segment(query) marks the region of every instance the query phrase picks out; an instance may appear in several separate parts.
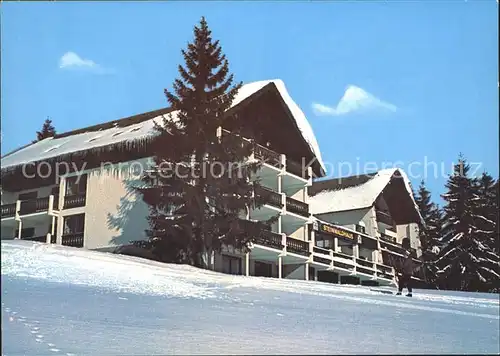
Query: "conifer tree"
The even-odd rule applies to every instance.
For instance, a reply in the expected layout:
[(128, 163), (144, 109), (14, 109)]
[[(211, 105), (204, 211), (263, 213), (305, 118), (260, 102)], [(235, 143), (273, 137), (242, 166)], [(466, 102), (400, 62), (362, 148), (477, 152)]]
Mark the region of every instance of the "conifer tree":
[(418, 206), (425, 225), (420, 223), (419, 226), (419, 238), (421, 242), (422, 255), (421, 257), (423, 264), (425, 278), (430, 285), (436, 285), (436, 280), (437, 268), (435, 262), (437, 258), (440, 244), (441, 233), (443, 220), (441, 212), (438, 206), (432, 202), (430, 192), (426, 187), (424, 181), (422, 180), (418, 189), (415, 199)]
[(491, 287), (487, 281), (499, 278), (498, 271), (498, 256), (491, 252), (485, 237), (478, 228), (478, 223), (481, 219), (479, 214), (480, 200), (477, 181), (468, 175), (470, 168), (464, 157), (460, 155), (458, 164), (454, 165), (454, 171), (446, 183), (447, 192), (442, 196), (446, 203), (444, 207), (444, 217), (446, 222), (443, 228), (443, 237), (442, 242), (444, 246), (437, 261), (440, 268), (438, 272), (440, 285), (447, 289), (475, 291), (488, 291)]
[[(490, 268), (495, 274), (500, 274), (500, 267), (497, 263), (500, 261), (498, 248), (499, 242), (499, 235), (498, 222), (499, 218), (498, 193), (498, 181), (495, 181), (492, 176), (485, 171), (480, 178), (476, 181), (477, 186), (478, 202), (476, 209), (476, 216), (477, 238), (488, 251), (486, 260), (478, 262), (486, 268)], [(490, 291), (500, 291), (500, 278), (489, 279), (485, 281)]]
[(274, 219), (261, 223), (249, 223), (245, 220), (251, 207), (259, 207), (259, 201), (254, 200), (254, 189), (259, 186), (259, 181), (251, 180), (261, 163), (246, 160), (253, 152), (254, 140), (242, 138), (237, 130), (229, 134), (220, 135), (224, 126), (240, 127), (233, 122), (238, 118), (225, 114), (242, 84), (233, 84), (233, 74), (229, 74), (229, 65), (218, 40), (213, 40), (206, 21), (204, 17), (194, 29), (194, 41), (188, 45), (186, 50), (181, 50), (186, 66), (178, 65), (180, 77), (173, 82), (173, 91), (165, 90), (165, 94), (173, 112), (156, 127), (157, 135), (152, 144), (155, 164), (152, 170), (146, 173), (143, 180), (146, 186), (138, 188), (150, 209), (150, 228), (147, 232), (156, 249), (157, 254), (163, 254), (164, 260), (186, 263), (205, 268), (212, 268), (212, 253), (220, 251), (223, 245), (230, 245), (236, 248), (244, 248), (266, 228)]
[(32, 142), (36, 142), (42, 140), (46, 138), (55, 136), (56, 135), (56, 131), (53, 125), (52, 124), (52, 120), (50, 120), (47, 116), (47, 119), (45, 120), (41, 131), (36, 131), (37, 139)]

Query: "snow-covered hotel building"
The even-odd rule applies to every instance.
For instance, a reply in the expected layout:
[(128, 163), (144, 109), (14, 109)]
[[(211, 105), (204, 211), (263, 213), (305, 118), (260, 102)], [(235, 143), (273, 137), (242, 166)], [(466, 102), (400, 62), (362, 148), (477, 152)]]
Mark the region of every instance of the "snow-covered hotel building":
[[(395, 272), (383, 253), (397, 253), (402, 236), (415, 236), (408, 224), (417, 222), (419, 215), (412, 202), (411, 190), (405, 188), (406, 181), (388, 179), (388, 174), (379, 174), (359, 184), (377, 186), (368, 193), (359, 188), (353, 196), (353, 207), (346, 211), (350, 194), (335, 193), (334, 180), (313, 182), (313, 177), (324, 177), (326, 172), (315, 136), (304, 114), (290, 96), (281, 80), (254, 82), (243, 86), (227, 114), (238, 116), (247, 133), (262, 132), (261, 139), (252, 157), (264, 161), (259, 173), (263, 189), (255, 194), (266, 203), (250, 212), (251, 220), (265, 220), (279, 214), (279, 220), (252, 244), (248, 253), (242, 253), (228, 247), (214, 257), (215, 270), (227, 273), (299, 279), (312, 279), (345, 283), (392, 284)], [(1, 158), (1, 239), (15, 238), (106, 251), (146, 238), (148, 208), (133, 188), (139, 181), (142, 170), (147, 168), (152, 156), (149, 143), (154, 132), (154, 122), (160, 122), (172, 110), (162, 109), (60, 134), (20, 148)], [(214, 134), (223, 135), (231, 132), (231, 127), (225, 127)], [(308, 169), (302, 169), (303, 160), (312, 163)]]

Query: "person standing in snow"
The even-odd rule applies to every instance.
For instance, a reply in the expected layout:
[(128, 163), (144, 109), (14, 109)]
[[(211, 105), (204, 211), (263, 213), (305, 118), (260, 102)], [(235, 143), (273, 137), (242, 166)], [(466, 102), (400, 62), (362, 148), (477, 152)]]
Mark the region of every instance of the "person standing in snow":
[(401, 295), (403, 288), (407, 287), (408, 291), (407, 297), (412, 297), (412, 287), (413, 265), (413, 260), (410, 251), (406, 249), (405, 256), (400, 273), (398, 277), (398, 291), (396, 295)]

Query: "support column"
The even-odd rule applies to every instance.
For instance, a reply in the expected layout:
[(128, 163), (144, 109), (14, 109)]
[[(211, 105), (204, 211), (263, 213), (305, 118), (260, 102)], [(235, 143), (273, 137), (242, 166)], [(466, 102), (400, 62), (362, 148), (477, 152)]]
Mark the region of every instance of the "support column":
[(305, 280), (308, 281), (309, 279), (309, 264), (307, 261), (305, 264)]
[(333, 247), (334, 252), (337, 252), (338, 250), (338, 239), (336, 236), (334, 239), (334, 249)]
[(64, 229), (64, 217), (60, 215), (59, 215), (57, 227), (56, 236), (56, 244), (61, 245), (62, 245), (62, 236)]
[(318, 279), (318, 271), (315, 267), (314, 272), (314, 281), (317, 281)]
[(278, 278), (281, 279), (282, 277), (282, 256), (279, 256), (278, 259)]
[(52, 216), (51, 232), (50, 230), (50, 232), (52, 236), (56, 233), (55, 228), (56, 217), (54, 216)]
[(18, 232), (17, 239), (21, 239), (22, 224), (22, 220), (19, 220), (18, 227)]
[(353, 246), (353, 255), (355, 258), (359, 258), (359, 246), (360, 245), (356, 244), (354, 245)]
[(281, 194), (282, 192), (282, 174), (277, 174), (277, 192)]
[(246, 252), (245, 255), (245, 275), (248, 276), (250, 275), (249, 266), (250, 268), (249, 258), (250, 260), (249, 256), (249, 252)]

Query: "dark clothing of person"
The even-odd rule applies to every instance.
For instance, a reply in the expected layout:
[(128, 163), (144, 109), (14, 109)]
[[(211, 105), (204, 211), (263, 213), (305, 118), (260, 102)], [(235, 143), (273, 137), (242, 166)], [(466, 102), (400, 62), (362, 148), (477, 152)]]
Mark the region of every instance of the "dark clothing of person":
[(398, 283), (398, 292), (401, 293), (404, 287), (405, 288), (406, 287), (410, 296), (412, 293), (412, 286), (413, 264), (413, 260), (411, 255), (408, 250), (407, 252), (406, 250), (406, 255), (402, 265), (401, 271), (401, 275), (399, 276)]
[(403, 262), (402, 270), (402, 274), (412, 276), (414, 267), (413, 266), (413, 261), (412, 256), (408, 254)]
[(408, 290), (408, 292), (411, 296), (412, 292), (412, 279), (411, 281), (412, 276), (410, 275), (404, 274), (400, 276), (399, 275), (398, 284), (398, 292), (401, 293), (404, 287), (405, 289), (405, 286)]

